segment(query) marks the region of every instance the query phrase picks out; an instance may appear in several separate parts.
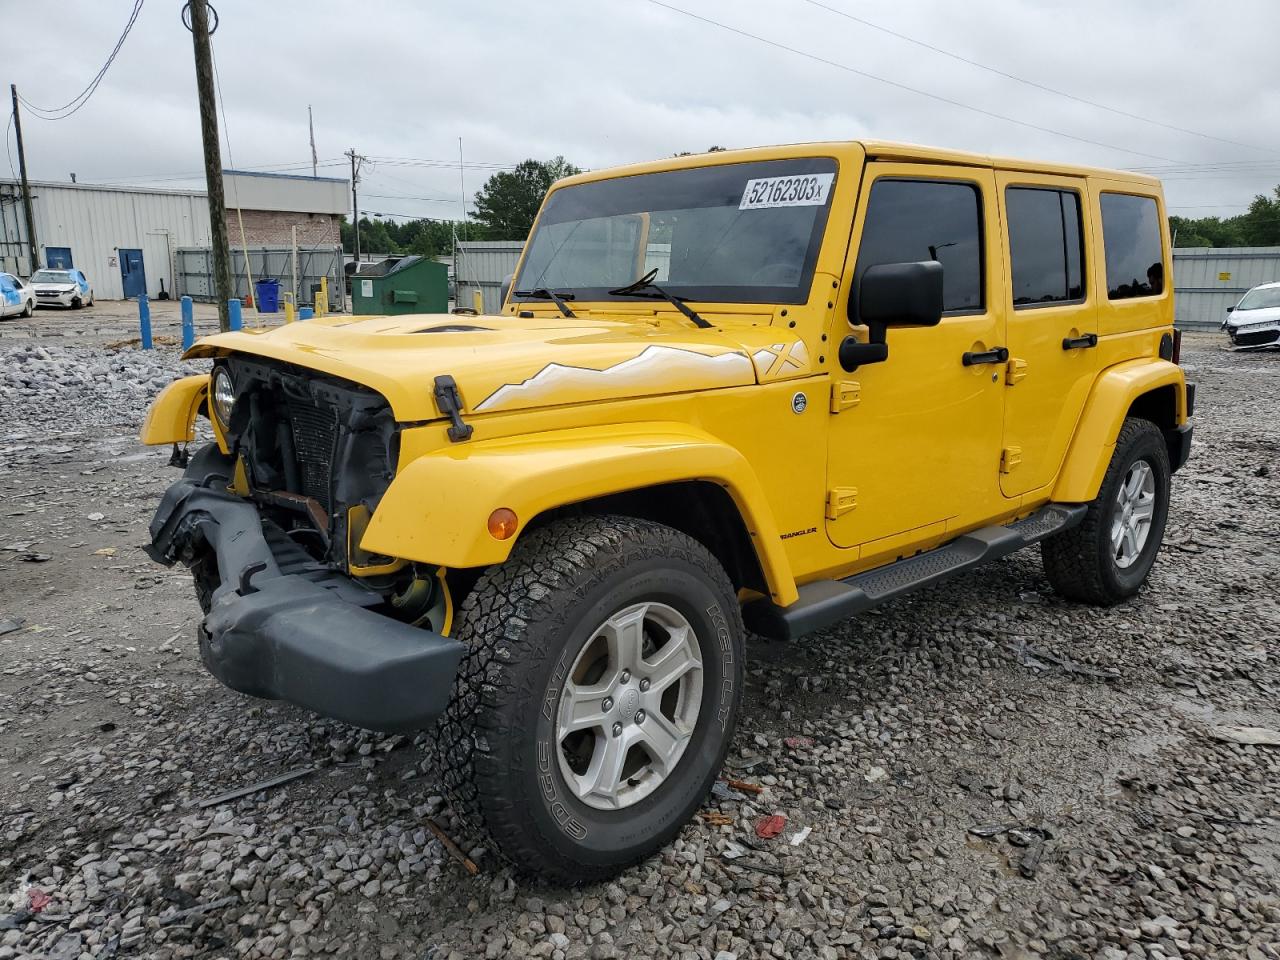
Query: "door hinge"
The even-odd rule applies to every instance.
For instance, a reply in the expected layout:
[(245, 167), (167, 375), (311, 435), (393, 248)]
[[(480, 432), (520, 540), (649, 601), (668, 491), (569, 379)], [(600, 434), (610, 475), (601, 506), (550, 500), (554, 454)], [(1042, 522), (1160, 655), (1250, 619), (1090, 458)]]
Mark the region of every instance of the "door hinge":
[(826, 507), (826, 519), (834, 520), (856, 508), (857, 488), (851, 487), (835, 487), (828, 492)]
[(1005, 381), (1007, 385), (1015, 385), (1026, 377), (1028, 364), (1025, 360), (1014, 358), (1007, 361), (1006, 370)]
[(1000, 472), (1005, 474), (1010, 473), (1022, 463), (1022, 448), (1018, 445), (1007, 446), (1002, 449), (1000, 465)]
[(860, 382), (854, 381), (839, 381), (833, 383), (830, 406), (830, 413), (837, 413), (860, 404)]

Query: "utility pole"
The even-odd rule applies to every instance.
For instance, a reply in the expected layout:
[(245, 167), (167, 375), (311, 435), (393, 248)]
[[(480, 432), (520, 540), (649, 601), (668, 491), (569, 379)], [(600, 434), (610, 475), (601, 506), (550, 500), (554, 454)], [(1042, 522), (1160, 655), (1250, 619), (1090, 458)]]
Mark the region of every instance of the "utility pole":
[(359, 263), (361, 256), (360, 232), (357, 187), (359, 176), (360, 163), (367, 159), (357, 153), (353, 147), (347, 151), (345, 155), (349, 157), (351, 162), (351, 181), (353, 212), (354, 242), (354, 252), (355, 260)]
[(32, 274), (39, 269), (39, 251), (35, 228), (33, 210), (27, 174), (16, 84), (11, 84), (13, 119), (15, 128), (19, 163), (21, 189), (23, 198), (28, 245), (30, 269)]
[(233, 294), (230, 265), (230, 250), (226, 220), (225, 201), (216, 110), (215, 90), (209, 34), (209, 18), (207, 0), (189, 0), (190, 26), (193, 36), (195, 64), (210, 219), (215, 294), (218, 308), (220, 329), (224, 332), (231, 330), (228, 303)]

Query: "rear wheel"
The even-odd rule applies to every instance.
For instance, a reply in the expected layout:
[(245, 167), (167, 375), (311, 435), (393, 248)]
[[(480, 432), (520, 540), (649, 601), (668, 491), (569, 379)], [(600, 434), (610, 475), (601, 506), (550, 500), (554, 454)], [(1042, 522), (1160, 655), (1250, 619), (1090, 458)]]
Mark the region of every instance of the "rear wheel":
[(743, 629), (735, 593), (721, 566), (701, 544), (668, 527), (624, 517), (591, 517), (557, 521), (526, 536), (506, 563), (487, 571), (461, 607), (457, 637), (468, 645), (451, 702), (438, 727), (436, 746), (448, 792), (457, 810), (518, 868), (564, 884), (605, 878), (667, 844), (700, 806), (720, 769), (732, 735), (741, 694)]
[(1160, 429), (1148, 420), (1126, 419), (1097, 497), (1090, 505), (1083, 524), (1042, 542), (1042, 555), (1046, 573), (1055, 590), (1066, 598), (1102, 605), (1113, 604), (1136, 594), (1154, 566), (1168, 516), (1171, 473), (1167, 447)]
[(34, 306), (32, 302), (28, 300), (21, 315), (24, 318), (30, 318), (34, 312)]

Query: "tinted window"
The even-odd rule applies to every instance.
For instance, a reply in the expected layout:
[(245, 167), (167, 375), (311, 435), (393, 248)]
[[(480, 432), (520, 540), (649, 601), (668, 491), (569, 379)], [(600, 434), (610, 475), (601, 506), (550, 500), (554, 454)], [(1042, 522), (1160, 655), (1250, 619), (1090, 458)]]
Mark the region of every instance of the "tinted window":
[(944, 311), (978, 310), (983, 307), (981, 204), (979, 192), (974, 185), (963, 183), (880, 179), (872, 187), (855, 273), (856, 283), (866, 268), (877, 264), (937, 260), (944, 268)]
[(1163, 291), (1163, 273), (1161, 233), (1156, 202), (1151, 198), (1103, 192), (1100, 199), (1103, 227), (1108, 293), (1110, 300), (1157, 295)]
[(1082, 299), (1080, 208), (1079, 196), (1071, 191), (1010, 187), (1005, 193), (1011, 261), (1011, 279), (1014, 305), (1025, 306)]

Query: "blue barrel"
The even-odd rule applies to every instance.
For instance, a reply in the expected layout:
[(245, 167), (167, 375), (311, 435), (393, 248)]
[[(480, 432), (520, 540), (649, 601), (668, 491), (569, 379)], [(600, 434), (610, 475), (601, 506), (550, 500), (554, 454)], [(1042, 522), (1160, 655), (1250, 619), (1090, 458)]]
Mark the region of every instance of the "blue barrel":
[(275, 313), (279, 311), (280, 305), (280, 282), (275, 279), (262, 279), (255, 282), (255, 287), (257, 308), (259, 313)]

